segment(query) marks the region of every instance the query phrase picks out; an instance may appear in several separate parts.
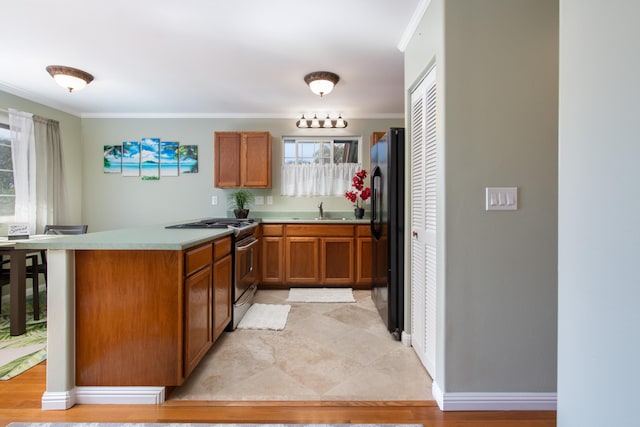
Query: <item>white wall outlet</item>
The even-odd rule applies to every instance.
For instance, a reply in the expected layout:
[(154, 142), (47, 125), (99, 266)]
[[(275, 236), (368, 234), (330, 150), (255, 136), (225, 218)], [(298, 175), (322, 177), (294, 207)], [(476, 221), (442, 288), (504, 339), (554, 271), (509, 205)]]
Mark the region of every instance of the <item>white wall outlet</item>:
[(218, 204), (218, 197), (216, 196), (212, 196), (211, 199), (211, 204), (215, 206), (216, 205)]
[(255, 196), (254, 201), (255, 201), (255, 205), (264, 205), (264, 196)]
[(485, 207), (487, 211), (494, 210), (518, 210), (518, 194), (517, 187), (486, 187), (486, 205)]
[(271, 196), (267, 196), (266, 201), (267, 201), (267, 205), (273, 205), (273, 197)]

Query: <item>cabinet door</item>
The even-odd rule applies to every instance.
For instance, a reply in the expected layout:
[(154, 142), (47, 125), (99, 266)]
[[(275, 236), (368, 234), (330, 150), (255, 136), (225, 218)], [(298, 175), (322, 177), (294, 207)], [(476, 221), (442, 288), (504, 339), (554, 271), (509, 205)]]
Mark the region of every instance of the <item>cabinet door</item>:
[(241, 176), (240, 172), (241, 154), (241, 133), (237, 132), (215, 132), (214, 141), (214, 186), (218, 188), (231, 188), (241, 186)]
[(267, 236), (262, 238), (262, 283), (269, 284), (282, 284), (284, 281), (284, 239), (281, 237), (271, 237)]
[(372, 237), (365, 237), (363, 238), (357, 238), (356, 246), (356, 284), (369, 288), (372, 282)]
[(185, 342), (184, 351), (184, 363), (185, 377), (188, 376), (212, 345), (212, 272), (211, 265), (210, 265), (185, 279), (185, 307), (184, 338)]
[(242, 160), (241, 167), (241, 178), (242, 186), (246, 187), (261, 188), (271, 188), (271, 154), (272, 150), (271, 135), (267, 132), (246, 132), (242, 134), (242, 151), (241, 156)]
[(322, 245), (321, 258), (320, 262), (322, 283), (327, 285), (334, 284), (341, 284), (352, 285), (354, 282), (354, 239), (350, 237), (340, 237), (338, 238), (322, 238)]
[(232, 300), (231, 296), (232, 290), (232, 259), (230, 254), (214, 262), (213, 271), (213, 335), (212, 339), (214, 343), (217, 340), (231, 320), (232, 304)]
[(285, 262), (286, 266), (286, 282), (294, 284), (320, 284), (319, 263), (319, 239), (312, 237), (286, 237), (286, 258)]

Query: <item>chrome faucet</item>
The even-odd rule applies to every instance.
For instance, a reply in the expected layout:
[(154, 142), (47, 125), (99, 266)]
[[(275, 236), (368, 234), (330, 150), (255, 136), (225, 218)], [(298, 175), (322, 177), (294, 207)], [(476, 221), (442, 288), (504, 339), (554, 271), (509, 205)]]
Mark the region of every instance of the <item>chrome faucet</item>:
[(319, 206), (318, 204), (319, 212), (319, 217), (320, 219), (324, 218), (323, 209), (323, 202), (320, 202)]

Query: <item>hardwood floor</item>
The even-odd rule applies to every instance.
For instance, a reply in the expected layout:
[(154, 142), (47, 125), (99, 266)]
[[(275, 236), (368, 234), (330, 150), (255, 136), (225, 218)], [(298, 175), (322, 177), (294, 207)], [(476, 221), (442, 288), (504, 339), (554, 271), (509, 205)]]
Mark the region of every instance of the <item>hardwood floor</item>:
[(213, 402), (173, 401), (160, 405), (78, 405), (66, 411), (41, 411), (41, 396), (45, 389), (46, 361), (10, 381), (0, 381), (0, 427), (16, 421), (29, 422), (138, 422), (246, 423), (397, 423), (422, 424), (426, 427), (483, 427), (487, 426), (510, 427), (552, 427), (556, 425), (554, 411), (544, 411), (448, 412), (444, 413), (432, 402), (239, 402)]

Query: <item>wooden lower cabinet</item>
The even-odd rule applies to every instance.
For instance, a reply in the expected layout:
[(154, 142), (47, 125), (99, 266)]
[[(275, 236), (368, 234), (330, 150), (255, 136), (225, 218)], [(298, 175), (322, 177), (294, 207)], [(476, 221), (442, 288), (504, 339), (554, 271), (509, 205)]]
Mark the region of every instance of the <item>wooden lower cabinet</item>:
[(282, 284), (285, 282), (284, 277), (284, 237), (264, 236), (262, 238), (262, 249), (261, 253), (262, 275), (261, 283), (266, 284)]
[(206, 266), (185, 279), (185, 286), (184, 347), (184, 364), (185, 376), (189, 375), (199, 362), (213, 345), (212, 322), (212, 269), (210, 263)]
[(340, 224), (283, 224), (262, 224), (262, 275), (261, 284), (266, 287), (285, 288), (300, 286), (320, 286), (351, 287), (370, 290), (372, 273), (371, 264), (371, 236), (368, 225)]
[(322, 247), (320, 260), (321, 276), (322, 283), (328, 285), (352, 285), (354, 282), (354, 239), (347, 237), (337, 237), (333, 238), (320, 238)]
[(231, 319), (231, 288), (232, 270), (230, 237), (226, 237), (183, 250), (75, 250), (76, 304), (76, 386), (180, 386), (211, 347)]
[(213, 269), (213, 343), (217, 340), (224, 331), (231, 320), (232, 312), (232, 259), (230, 254), (214, 262)]
[(353, 286), (355, 279), (354, 225), (312, 225), (288, 224), (284, 226), (285, 242), (285, 284), (290, 285), (331, 286)]
[(290, 284), (320, 284), (319, 251), (320, 242), (318, 238), (312, 237), (287, 237), (285, 239), (286, 244), (285, 273), (286, 282)]

